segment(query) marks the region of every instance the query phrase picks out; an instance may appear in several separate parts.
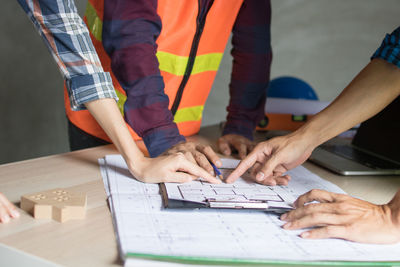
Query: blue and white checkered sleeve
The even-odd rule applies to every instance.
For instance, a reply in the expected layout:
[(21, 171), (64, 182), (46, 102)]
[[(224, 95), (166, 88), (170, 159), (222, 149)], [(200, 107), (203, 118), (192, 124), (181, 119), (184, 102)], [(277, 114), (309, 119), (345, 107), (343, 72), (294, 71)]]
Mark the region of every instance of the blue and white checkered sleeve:
[(85, 109), (84, 103), (103, 98), (111, 98), (118, 99), (113, 86), (111, 77), (109, 73), (104, 72), (95, 49), (90, 38), (88, 30), (83, 21), (78, 14), (73, 0), (18, 0), (18, 1), (33, 23), (39, 32), (57, 64), (65, 80), (71, 103), (72, 110), (80, 110)]
[(390, 34), (386, 34), (386, 35), (380, 46), (376, 51), (371, 58), (372, 59), (376, 58), (380, 58), (387, 61), (388, 62), (393, 64), (400, 68), (400, 27), (399, 27)]

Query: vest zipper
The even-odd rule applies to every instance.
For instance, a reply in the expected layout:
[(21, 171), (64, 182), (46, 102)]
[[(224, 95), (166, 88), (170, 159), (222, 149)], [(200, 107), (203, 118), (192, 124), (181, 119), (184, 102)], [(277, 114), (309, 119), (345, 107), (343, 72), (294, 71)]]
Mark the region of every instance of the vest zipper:
[(196, 31), (193, 40), (186, 69), (183, 77), (172, 106), (171, 109), (172, 114), (175, 115), (177, 111), (182, 98), (183, 92), (191, 74), (194, 64), (197, 52), (200, 39), (204, 28), (207, 15), (214, 1), (215, 0), (211, 0), (211, 1), (207, 10), (205, 14), (201, 19), (201, 1), (203, 0), (198, 0), (198, 14), (196, 20)]

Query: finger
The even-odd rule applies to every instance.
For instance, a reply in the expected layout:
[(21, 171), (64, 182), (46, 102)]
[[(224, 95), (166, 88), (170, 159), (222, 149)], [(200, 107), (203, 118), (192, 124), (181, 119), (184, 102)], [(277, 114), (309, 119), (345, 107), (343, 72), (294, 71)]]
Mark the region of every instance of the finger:
[(188, 152), (184, 152), (184, 154), (186, 158), (187, 159), (192, 162), (192, 163), (197, 164), (197, 163), (191, 152), (187, 151)]
[(226, 139), (222, 137), (218, 139), (218, 148), (222, 154), (223, 154), (227, 156), (231, 155), (232, 152), (230, 148), (229, 143), (225, 140)]
[(171, 177), (166, 179), (164, 182), (182, 183), (184, 183), (192, 181), (197, 179), (198, 177), (187, 173), (181, 172), (177, 171), (179, 172), (175, 172)]
[(0, 203), (0, 222), (4, 223), (8, 223), (10, 221), (10, 217), (6, 209), (4, 204), (2, 203)]
[(207, 171), (212, 175), (214, 175), (214, 169), (208, 160), (205, 155), (197, 151), (195, 151), (194, 153), (193, 151), (194, 157), (198, 165)]
[(258, 181), (262, 181), (266, 178), (273, 175), (273, 171), (275, 170), (277, 166), (281, 164), (279, 158), (273, 156), (273, 157), (270, 158), (266, 160), (261, 169), (257, 174), (256, 176), (256, 180)]
[(242, 142), (234, 142), (233, 145), (236, 150), (237, 150), (239, 158), (242, 159), (244, 159), (246, 157), (247, 153), (247, 148), (246, 144), (245, 144)]
[(277, 185), (287, 185), (291, 178), (289, 175), (276, 174), (276, 176), (274, 173), (274, 176), (268, 178), (262, 181), (261, 184), (272, 186)]
[(304, 232), (300, 234), (300, 237), (310, 239), (315, 239), (334, 238), (338, 238), (350, 240), (350, 233), (345, 226), (338, 226), (334, 225), (336, 226), (327, 226), (314, 229)]
[(185, 159), (184, 159), (179, 162), (179, 170), (180, 170), (195, 176), (197, 178), (201, 177), (202, 178), (206, 181), (210, 183), (221, 183), (220, 179), (217, 178), (213, 176), (202, 168), (195, 164)]
[(256, 175), (260, 170), (262, 166), (261, 163), (257, 162), (256, 161), (251, 169), (250, 174), (253, 179), (254, 177), (254, 181), (256, 176)]
[(269, 177), (261, 181), (257, 181), (257, 183), (258, 183), (269, 186), (273, 186), (277, 185), (276, 178), (273, 176), (269, 176)]
[(329, 213), (336, 214), (337, 212), (336, 213), (337, 206), (331, 203), (312, 203), (314, 204), (309, 204), (291, 211), (285, 214), (285, 216), (281, 215), (281, 219), (287, 221), (293, 221), (312, 214), (323, 213)]
[(281, 165), (278, 165), (274, 170), (274, 172), (278, 173), (282, 173), (282, 174), (286, 172), (288, 170)]
[(220, 159), (211, 147), (209, 146), (198, 145), (196, 148), (206, 156), (209, 161), (210, 161), (218, 167), (222, 167), (222, 163)]
[(342, 225), (346, 223), (349, 219), (349, 217), (347, 216), (340, 215), (321, 212), (323, 213), (313, 213), (292, 221), (286, 223), (282, 228), (290, 230), (299, 229), (313, 227), (317, 226), (334, 225)]
[(10, 220), (10, 216), (9, 216), (7, 211), (4, 206), (0, 204), (0, 222), (3, 223), (8, 223)]
[(251, 153), (239, 163), (235, 170), (227, 177), (226, 182), (228, 183), (232, 183), (238, 179), (244, 173), (250, 168), (254, 165), (257, 159), (257, 153), (258, 152), (254, 151)]
[(280, 185), (288, 185), (289, 181), (291, 180), (291, 176), (289, 175), (285, 175), (278, 177), (276, 180), (277, 184)]
[(267, 178), (261, 181), (257, 181), (258, 183), (269, 186), (282, 185), (287, 185), (290, 179), (290, 177), (284, 176), (280, 173), (276, 174), (274, 174), (274, 175)]
[(1, 193), (0, 194), (0, 206), (4, 206), (5, 210), (6, 210), (7, 214), (13, 218), (18, 218), (20, 215), (18, 211), (14, 205)]
[(249, 153), (253, 151), (255, 147), (255, 144), (254, 143), (250, 143), (252, 144), (248, 145), (248, 151)]
[(313, 201), (317, 201), (322, 203), (325, 202), (332, 202), (334, 201), (337, 194), (323, 190), (318, 189), (314, 189), (300, 196), (294, 203), (295, 207), (299, 207), (304, 206), (305, 203), (308, 203)]

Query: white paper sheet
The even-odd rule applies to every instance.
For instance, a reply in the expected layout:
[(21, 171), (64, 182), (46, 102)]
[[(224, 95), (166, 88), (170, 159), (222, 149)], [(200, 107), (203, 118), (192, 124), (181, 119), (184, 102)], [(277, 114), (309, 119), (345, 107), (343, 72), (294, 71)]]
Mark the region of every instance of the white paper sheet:
[[(203, 209), (186, 210), (182, 209), (172, 210), (163, 210), (161, 198), (157, 185), (141, 183), (131, 177), (121, 156), (117, 155), (106, 156), (105, 163), (102, 167), (103, 178), (108, 181), (104, 183), (110, 193), (109, 199), (122, 256), (128, 253), (139, 253), (156, 255), (237, 259), (265, 260), (312, 261), (318, 260), (347, 261), (400, 261), (400, 244), (392, 245), (377, 245), (359, 244), (337, 239), (315, 240), (306, 240), (298, 237), (299, 231), (291, 231), (280, 228), (282, 224), (277, 215), (260, 211)], [(314, 188), (324, 189), (337, 192), (343, 192), (340, 188), (320, 178), (302, 167), (290, 171), (292, 178), (288, 186), (282, 186), (280, 190), (295, 197)]]
[[(274, 209), (291, 209), (293, 203), (297, 198), (300, 195), (315, 187), (339, 193), (345, 193), (338, 187), (331, 184), (317, 184), (321, 180), (314, 175), (308, 172), (303, 168), (298, 168), (295, 172), (291, 171), (288, 173), (297, 176), (302, 175), (304, 179), (294, 179), (290, 187), (286, 186), (267, 186), (259, 184), (253, 182), (248, 172), (244, 173), (234, 184), (212, 184), (201, 181), (193, 181), (189, 183), (180, 184), (174, 183), (165, 183), (166, 192), (169, 199), (184, 201), (196, 202), (208, 205), (209, 201), (213, 203), (220, 201), (224, 204), (228, 201), (233, 208), (248, 203), (254, 203), (254, 201), (260, 201), (268, 204), (268, 207)], [(222, 166), (220, 170), (225, 179), (236, 167), (240, 161), (235, 159), (222, 159)], [(306, 172), (303, 176), (301, 172)]]

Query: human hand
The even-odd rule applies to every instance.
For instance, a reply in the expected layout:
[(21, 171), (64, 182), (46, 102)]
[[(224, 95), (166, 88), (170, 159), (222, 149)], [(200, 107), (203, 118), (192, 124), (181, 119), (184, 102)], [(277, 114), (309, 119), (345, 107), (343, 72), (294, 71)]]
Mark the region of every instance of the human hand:
[(183, 153), (178, 152), (176, 154), (164, 156), (160, 156), (156, 158), (148, 158), (144, 157), (141, 161), (132, 164), (128, 163), (129, 168), (134, 177), (143, 182), (150, 183), (172, 182), (181, 183), (189, 182), (197, 179), (200, 177), (206, 181), (212, 183), (221, 183), (221, 181), (185, 157)]
[(20, 215), (18, 211), (14, 205), (3, 195), (5, 194), (0, 193), (0, 223), (7, 223), (9, 222), (11, 218), (18, 218)]
[[(299, 197), (295, 203), (296, 209), (282, 215), (281, 220), (286, 221), (282, 228), (291, 230), (312, 227), (318, 227), (304, 232), (300, 236), (303, 238), (315, 239), (326, 238), (339, 238), (362, 243), (395, 243), (400, 241), (400, 223), (399, 218), (400, 204), (400, 192), (389, 204), (383, 205), (377, 205), (346, 195), (333, 193), (322, 190), (315, 189)], [(313, 201), (321, 202), (316, 204), (306, 204)]]
[(211, 162), (218, 167), (222, 167), (222, 163), (220, 159), (213, 150), (210, 146), (206, 146), (201, 144), (199, 144), (192, 142), (184, 142), (175, 145), (165, 152), (164, 151), (163, 155), (173, 155), (179, 152), (183, 154), (186, 158), (188, 160), (193, 163), (198, 165), (209, 173), (214, 176), (214, 170), (210, 162)]
[(220, 137), (217, 142), (218, 148), (221, 152), (223, 154), (229, 157), (232, 153), (232, 148), (236, 150), (238, 153), (239, 158), (241, 159), (245, 158), (248, 152), (252, 151), (255, 146), (255, 143), (247, 138), (240, 135), (234, 134), (227, 134), (225, 135)]
[(227, 177), (226, 182), (231, 183), (238, 179), (245, 171), (251, 168), (251, 175), (259, 183), (272, 186), (278, 184), (286, 186), (291, 177), (283, 174), (287, 171), (303, 163), (310, 155), (313, 149), (313, 147), (307, 139), (293, 134), (277, 137), (264, 142), (259, 143), (247, 157), (241, 161), (235, 170)]

